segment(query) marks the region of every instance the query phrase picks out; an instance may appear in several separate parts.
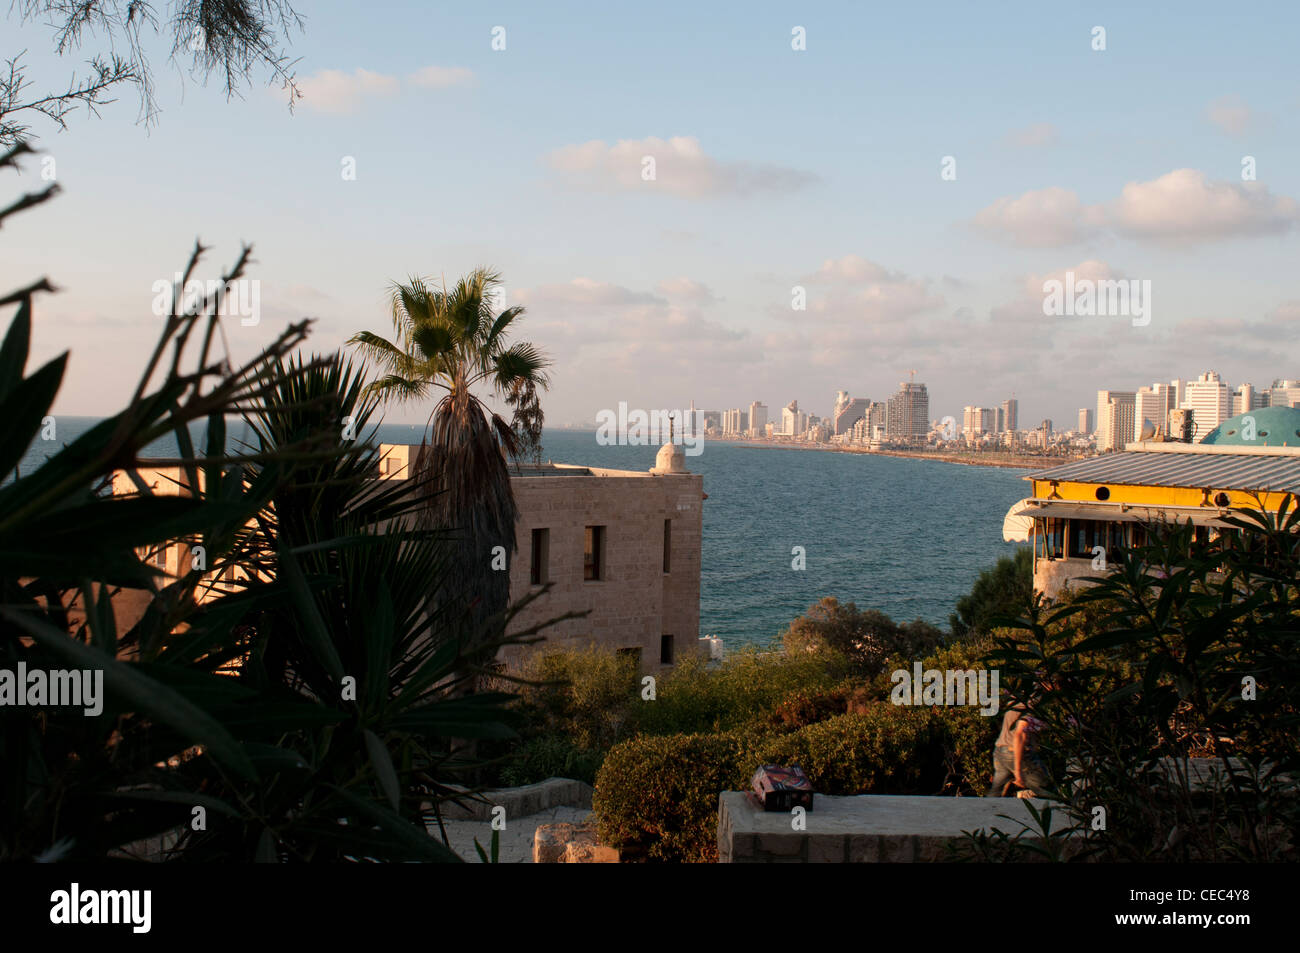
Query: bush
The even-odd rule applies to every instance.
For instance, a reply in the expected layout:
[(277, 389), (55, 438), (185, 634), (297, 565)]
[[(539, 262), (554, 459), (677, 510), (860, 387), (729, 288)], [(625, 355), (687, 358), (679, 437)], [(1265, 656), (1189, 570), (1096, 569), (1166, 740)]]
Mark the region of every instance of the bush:
[(942, 643), (944, 632), (919, 619), (900, 625), (878, 610), (859, 610), (853, 602), (841, 604), (833, 597), (825, 597), (792, 623), (783, 636), (784, 651), (793, 658), (808, 653), (821, 656), (840, 656), (855, 674), (869, 676), (879, 673), (888, 657), (894, 654), (919, 655), (933, 650)]
[[(1300, 509), (1288, 494), (1274, 511), (1237, 510), (1226, 519), (1235, 528), (1209, 540), (1197, 538), (1191, 525), (1149, 526), (1148, 544), (1125, 551), (1112, 572), (1054, 605), (1032, 605), (1025, 628), (998, 640), (1004, 677), (1044, 725), (1040, 742), (1056, 781), (1062, 811), (1087, 831), (1093, 804), (1110, 804), (1106, 837), (1088, 839), (1092, 855), (1108, 861), (1295, 861), (1300, 843), (1300, 796), (1283, 774), (1300, 769), (1300, 653)], [(1208, 755), (1227, 780), (1212, 792), (1199, 789), (1186, 774), (1167, 771), (1168, 760)]]
[(995, 719), (981, 717), (975, 709), (906, 708), (879, 701), (860, 714), (841, 714), (784, 734), (755, 734), (752, 727), (743, 732), (634, 737), (613, 747), (597, 775), (594, 803), (602, 840), (631, 855), (653, 860), (709, 862), (716, 860), (717, 805), (721, 791), (747, 790), (754, 771), (764, 763), (801, 766), (820, 795), (883, 794), (935, 794), (955, 788), (974, 791), (985, 785)]
[(953, 637), (959, 639), (975, 636), (986, 636), (1005, 618), (1020, 618), (1030, 602), (1033, 593), (1032, 572), (1033, 559), (1031, 547), (1022, 546), (1014, 555), (1000, 558), (995, 565), (978, 576), (969, 594), (959, 599), (956, 605), (957, 611), (948, 617)]
[(643, 735), (618, 744), (610, 751), (598, 773), (593, 800), (601, 841), (619, 848), (625, 857), (661, 861), (716, 862), (717, 803), (720, 791), (740, 789), (748, 783), (741, 766), (746, 760), (746, 741), (737, 733), (712, 734)]
[(800, 765), (818, 793), (831, 795), (882, 794), (937, 794), (944, 782), (943, 728), (930, 709), (895, 706), (881, 702), (865, 713), (840, 715), (787, 734), (770, 736), (758, 744), (745, 766), (747, 779), (762, 764)]
[(636, 662), (630, 657), (594, 645), (584, 649), (556, 651), (537, 655), (525, 666), (524, 677), (539, 684), (520, 690), (521, 706), (538, 734), (557, 734), (569, 737), (581, 750), (604, 751), (622, 737), (626, 729), (630, 708), (640, 696)]
[(846, 685), (830, 690), (815, 690), (799, 689), (786, 696), (762, 721), (773, 730), (788, 730), (801, 728), (847, 712), (851, 689)]
[(537, 783), (554, 777), (571, 778), (593, 784), (603, 756), (603, 751), (584, 748), (565, 735), (545, 734), (533, 738), (516, 747), (499, 773), (501, 785), (511, 787)]
[(846, 670), (841, 661), (804, 655), (792, 657), (779, 653), (746, 649), (731, 655), (717, 668), (709, 668), (706, 661), (697, 657), (683, 657), (671, 672), (657, 682), (655, 702), (637, 701), (633, 712), (636, 731), (653, 734), (667, 734), (728, 731), (756, 721), (765, 722), (779, 705), (793, 694), (801, 692), (811, 695), (832, 690), (843, 680)]

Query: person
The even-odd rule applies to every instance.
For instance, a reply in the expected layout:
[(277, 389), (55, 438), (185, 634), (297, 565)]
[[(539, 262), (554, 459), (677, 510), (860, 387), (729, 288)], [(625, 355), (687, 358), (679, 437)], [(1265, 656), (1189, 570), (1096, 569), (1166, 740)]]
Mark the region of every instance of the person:
[(1016, 703), (1007, 708), (993, 755), (994, 773), (986, 797), (1001, 797), (1007, 792), (1008, 782), (1036, 797), (1047, 790), (1046, 772), (1037, 751), (1037, 735), (1043, 726), (1041, 722), (1028, 713), (1023, 705)]

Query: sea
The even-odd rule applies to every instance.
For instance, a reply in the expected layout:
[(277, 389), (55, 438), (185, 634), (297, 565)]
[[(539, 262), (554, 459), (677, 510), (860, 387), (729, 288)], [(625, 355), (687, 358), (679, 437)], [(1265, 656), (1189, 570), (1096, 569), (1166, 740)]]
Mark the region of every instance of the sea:
[[(700, 635), (719, 636), (730, 651), (747, 644), (772, 645), (794, 619), (826, 595), (885, 613), (898, 622), (921, 619), (945, 629), (957, 599), (969, 592), (978, 574), (1017, 547), (1002, 540), (1002, 523), (1009, 506), (1028, 494), (1027, 470), (952, 464), (943, 461), (705, 441), (698, 456), (686, 456), (687, 469), (703, 474), (707, 500), (704, 505)], [(545, 430), (542, 458), (551, 462), (634, 470), (650, 469), (659, 446), (601, 445), (594, 431)], [(99, 419), (58, 416), (54, 441), (38, 438), (21, 461), (23, 474), (40, 466), (57, 447), (74, 439)], [(422, 427), (381, 423), (375, 430), (377, 442), (419, 443)], [(178, 454), (173, 437), (151, 446), (146, 455), (171, 456)], [(232, 421), (227, 430), (231, 447), (248, 436), (241, 425)], [(202, 425), (194, 426), (195, 444), (202, 447)]]

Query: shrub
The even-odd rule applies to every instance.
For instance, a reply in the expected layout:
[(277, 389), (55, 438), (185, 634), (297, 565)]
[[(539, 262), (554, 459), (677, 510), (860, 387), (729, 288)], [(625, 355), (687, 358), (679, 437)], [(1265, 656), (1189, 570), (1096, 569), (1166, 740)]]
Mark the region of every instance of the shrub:
[[(1212, 540), (1197, 539), (1191, 526), (1149, 526), (1148, 544), (1127, 550), (1110, 573), (1053, 606), (1033, 605), (1023, 628), (999, 640), (1000, 663), (1030, 709), (1045, 725), (1040, 743), (1054, 772), (1063, 811), (1086, 830), (1095, 804), (1110, 804), (1106, 837), (1089, 839), (1089, 849), (1100, 859), (1127, 861), (1295, 860), (1300, 837), (1300, 796), (1284, 774), (1300, 767), (1296, 728), (1300, 709), (1300, 656), (1295, 652), (1300, 623), (1300, 507), (1287, 495), (1275, 511), (1237, 510), (1225, 520), (1235, 527)], [(1185, 757), (1208, 754), (1226, 780), (1212, 790), (1200, 788), (1190, 772), (1168, 770)]]
[(584, 748), (567, 736), (552, 733), (537, 736), (517, 746), (499, 773), (501, 785), (509, 787), (538, 783), (552, 777), (572, 778), (593, 784), (603, 756), (603, 751)]
[(800, 728), (846, 712), (849, 702), (849, 686), (840, 686), (831, 690), (816, 690), (798, 689), (783, 698), (762, 721), (773, 730), (788, 730)]
[(1032, 548), (1025, 546), (1018, 549), (1014, 555), (1000, 558), (995, 565), (978, 576), (969, 594), (957, 600), (956, 611), (948, 617), (954, 638), (961, 639), (973, 636), (987, 636), (1002, 618), (1017, 618), (1022, 615), (1032, 597)]
[(976, 789), (987, 783), (987, 768), (994, 719), (982, 718), (976, 710), (905, 708), (878, 701), (862, 713), (838, 715), (783, 734), (754, 734), (752, 727), (743, 732), (634, 737), (613, 747), (597, 775), (594, 802), (602, 840), (634, 856), (667, 861), (716, 861), (717, 804), (721, 791), (747, 790), (754, 771), (764, 763), (799, 764), (820, 794), (935, 794), (955, 788)]
[(837, 660), (810, 656), (787, 656), (781, 653), (746, 649), (730, 655), (718, 668), (709, 668), (706, 661), (697, 657), (684, 657), (674, 667), (673, 671), (658, 681), (655, 702), (642, 702), (639, 695), (633, 712), (635, 727), (640, 733), (663, 734), (728, 731), (755, 721), (766, 722), (774, 709), (795, 692), (812, 694), (832, 690), (841, 682), (846, 672), (843, 664)]
[(745, 765), (747, 778), (762, 764), (798, 765), (805, 771), (817, 792), (830, 795), (881, 794), (936, 794), (944, 782), (942, 728), (930, 709), (895, 706), (879, 702), (864, 714), (840, 715), (787, 734), (770, 736), (759, 743)]
[(792, 658), (804, 654), (839, 656), (844, 659), (855, 674), (870, 676), (879, 672), (891, 654), (919, 655), (933, 650), (942, 642), (943, 632), (919, 619), (901, 626), (877, 610), (859, 610), (853, 602), (841, 604), (833, 597), (825, 597), (792, 623), (783, 636), (784, 649)]
[(570, 737), (579, 748), (603, 751), (623, 736), (631, 705), (639, 698), (639, 683), (635, 660), (595, 645), (581, 649), (556, 651), (537, 655), (525, 666), (524, 677), (538, 683), (520, 690), (521, 704), (539, 734), (558, 733)]
[(619, 848), (626, 857), (662, 861), (715, 862), (717, 858), (716, 832), (718, 792), (742, 788), (748, 782), (741, 766), (746, 759), (747, 742), (737, 733), (712, 734), (644, 735), (622, 742), (610, 751), (598, 773), (593, 800), (601, 841)]

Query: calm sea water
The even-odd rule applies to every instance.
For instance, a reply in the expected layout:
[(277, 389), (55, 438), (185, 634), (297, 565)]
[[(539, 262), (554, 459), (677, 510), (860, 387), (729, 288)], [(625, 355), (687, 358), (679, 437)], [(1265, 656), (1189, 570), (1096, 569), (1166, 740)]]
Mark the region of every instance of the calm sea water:
[[(977, 467), (883, 456), (753, 447), (710, 440), (700, 455), (686, 458), (687, 469), (703, 474), (705, 492), (701, 616), (701, 634), (720, 636), (730, 649), (748, 642), (766, 644), (777, 638), (791, 620), (825, 595), (883, 611), (900, 622), (918, 618), (944, 627), (957, 598), (967, 593), (979, 573), (1015, 547), (1002, 541), (1002, 520), (1009, 506), (1028, 493), (1023, 470)], [(623, 469), (650, 469), (658, 446), (600, 446), (593, 432), (557, 431), (545, 433), (543, 458), (555, 462)], [(73, 439), (96, 421), (91, 418), (59, 417), (56, 442), (38, 440), (22, 461), (23, 473), (39, 466), (58, 445)], [(419, 443), (420, 427), (384, 424), (377, 429), (380, 442)], [(791, 569), (795, 545), (806, 549), (806, 570)], [(150, 449), (156, 455), (176, 455), (174, 441), (166, 439)], [(228, 433), (232, 441), (245, 435), (233, 421)], [(200, 445), (202, 427), (195, 427), (196, 445)]]

